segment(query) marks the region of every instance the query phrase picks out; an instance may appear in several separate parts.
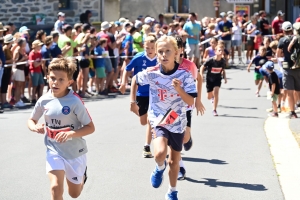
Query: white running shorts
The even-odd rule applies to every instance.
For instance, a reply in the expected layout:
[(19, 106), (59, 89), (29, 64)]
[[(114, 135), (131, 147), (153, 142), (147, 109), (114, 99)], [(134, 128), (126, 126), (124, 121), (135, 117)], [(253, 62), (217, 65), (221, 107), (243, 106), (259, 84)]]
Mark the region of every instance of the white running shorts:
[(83, 180), (84, 173), (86, 169), (87, 164), (86, 154), (83, 155), (77, 158), (68, 160), (56, 154), (52, 153), (48, 151), (46, 157), (46, 173), (47, 175), (50, 171), (57, 170), (64, 170), (67, 179), (74, 184), (81, 184)]

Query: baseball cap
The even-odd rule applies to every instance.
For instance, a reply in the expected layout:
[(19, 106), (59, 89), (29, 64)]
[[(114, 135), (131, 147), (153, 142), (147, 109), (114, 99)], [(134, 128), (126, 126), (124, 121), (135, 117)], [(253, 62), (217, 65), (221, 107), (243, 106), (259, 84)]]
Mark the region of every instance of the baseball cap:
[(287, 21), (285, 21), (282, 25), (282, 29), (285, 31), (291, 31), (293, 28), (291, 22)]
[(135, 25), (135, 28), (139, 29), (138, 28), (142, 27), (143, 23), (142, 22), (137, 20), (135, 23), (134, 27)]
[(26, 31), (31, 30), (26, 27), (28, 26), (22, 26), (19, 30), (20, 33), (22, 33)]
[(255, 30), (254, 34), (255, 32), (255, 35), (258, 35), (262, 33), (258, 30)]
[(114, 22), (116, 26), (120, 26), (122, 24), (118, 21), (116, 21)]
[(101, 23), (101, 29), (102, 31), (107, 29), (111, 27), (111, 24), (109, 22), (105, 21)]
[(14, 41), (14, 36), (13, 38), (12, 34), (7, 34), (9, 35), (4, 36), (4, 43), (8, 44)]
[(225, 12), (221, 12), (220, 15), (223, 19), (226, 15), (226, 13)]
[(280, 9), (277, 13), (278, 16), (284, 16), (286, 14), (284, 13), (283, 13)]
[(229, 11), (228, 10), (227, 15), (234, 15), (234, 12), (233, 11)]
[(147, 25), (148, 24), (154, 21), (154, 19), (150, 17), (146, 17), (144, 21)]
[(122, 17), (123, 18), (121, 18), (118, 20), (121, 24), (127, 21), (126, 19)]
[(60, 12), (56, 15), (59, 17), (60, 16), (64, 17), (65, 15), (65, 13), (61, 12)]
[(293, 28), (297, 31), (299, 31), (300, 29), (300, 22), (297, 22), (293, 24)]
[(260, 13), (256, 12), (255, 11), (254, 16), (258, 16), (259, 14)]
[(263, 68), (265, 68), (269, 70), (273, 70), (274, 68), (274, 63), (271, 61), (267, 61), (263, 66)]
[(81, 23), (77, 23), (74, 25), (74, 29), (81, 27), (83, 24)]
[(141, 20), (143, 17), (143, 15), (140, 15), (136, 18), (139, 20)]
[(34, 48), (38, 46), (42, 46), (44, 44), (39, 40), (35, 40), (32, 44), (33, 49)]

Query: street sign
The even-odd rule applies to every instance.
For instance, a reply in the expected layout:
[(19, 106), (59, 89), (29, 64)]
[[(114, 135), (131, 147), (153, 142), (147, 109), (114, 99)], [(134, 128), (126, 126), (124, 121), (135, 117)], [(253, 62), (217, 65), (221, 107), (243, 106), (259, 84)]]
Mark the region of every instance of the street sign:
[(227, 0), (228, 3), (250, 3), (248, 4), (253, 3), (254, 3), (254, 0)]

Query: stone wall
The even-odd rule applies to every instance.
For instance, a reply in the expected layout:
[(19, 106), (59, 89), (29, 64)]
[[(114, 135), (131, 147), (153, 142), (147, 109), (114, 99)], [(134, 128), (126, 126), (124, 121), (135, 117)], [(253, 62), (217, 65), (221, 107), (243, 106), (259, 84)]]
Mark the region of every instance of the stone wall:
[(66, 22), (72, 24), (78, 22), (80, 14), (84, 12), (88, 9), (92, 11), (93, 15), (91, 21), (100, 21), (100, 0), (88, 0), (90, 1), (82, 0), (70, 0), (70, 9), (63, 10), (59, 10), (59, 5), (58, 0), (0, 0), (0, 21), (4, 24), (10, 22), (15, 23), (18, 28), (22, 25), (33, 24), (32, 17), (36, 14), (42, 14), (46, 15), (45, 22), (47, 24), (54, 24), (57, 19), (57, 13), (61, 11), (62, 12), (66, 13)]

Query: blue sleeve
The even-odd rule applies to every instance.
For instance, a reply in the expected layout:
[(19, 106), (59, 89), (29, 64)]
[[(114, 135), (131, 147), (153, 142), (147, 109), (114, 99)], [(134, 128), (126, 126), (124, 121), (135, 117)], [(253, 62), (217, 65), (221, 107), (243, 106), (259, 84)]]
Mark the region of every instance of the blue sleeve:
[(222, 29), (221, 22), (219, 22), (217, 26), (218, 30), (223, 31)]
[(0, 58), (2, 62), (2, 65), (4, 65), (6, 61), (5, 62), (5, 57), (2, 47), (2, 45), (0, 45)]
[(231, 21), (229, 27), (232, 28), (233, 26)]
[(41, 51), (42, 58), (48, 58), (47, 55), (48, 57), (47, 52), (47, 51)]
[(136, 60), (138, 60), (134, 57), (126, 67), (126, 71), (131, 71), (135, 66), (136, 68)]
[(57, 54), (57, 56), (62, 54), (62, 52), (60, 48), (59, 48), (57, 44), (55, 47), (55, 50)]
[(94, 54), (100, 56), (98, 55), (102, 55), (102, 49), (98, 47), (97, 46), (94, 50)]
[(185, 24), (183, 28), (183, 30), (187, 32), (188, 26), (187, 28), (187, 24)]

